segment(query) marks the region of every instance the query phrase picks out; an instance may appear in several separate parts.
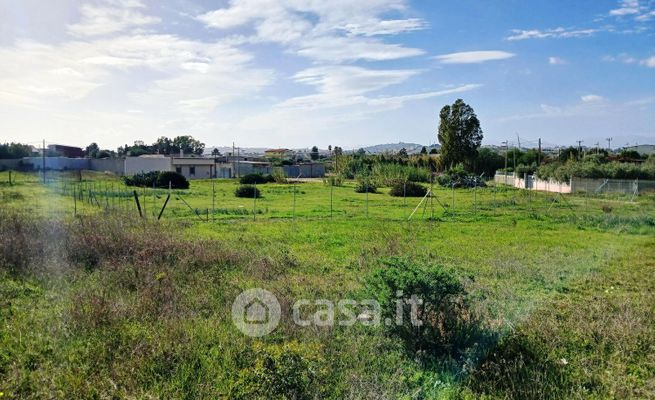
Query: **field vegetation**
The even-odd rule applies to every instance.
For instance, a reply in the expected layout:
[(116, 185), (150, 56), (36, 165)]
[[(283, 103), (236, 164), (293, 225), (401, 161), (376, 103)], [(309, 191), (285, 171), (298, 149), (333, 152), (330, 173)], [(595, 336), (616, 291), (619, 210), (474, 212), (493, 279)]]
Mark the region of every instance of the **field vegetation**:
[[(390, 186), (378, 185), (377, 193), (357, 193), (358, 180), (343, 179), (338, 186), (318, 182), (257, 184), (261, 199), (236, 197), (237, 181), (192, 181), (187, 190), (136, 188), (144, 217), (139, 217), (133, 189), (112, 175), (84, 172), (81, 178), (76, 174), (51, 174), (44, 185), (36, 174), (15, 174), (12, 184), (0, 182), (0, 394), (9, 399), (91, 398), (276, 399), (470, 399), (653, 398), (655, 390), (655, 195), (647, 192), (636, 198), (576, 196), (528, 192), (502, 187), (454, 188), (419, 182), (424, 192), (432, 186), (434, 196), (424, 199), (392, 196)], [(376, 298), (390, 314), (391, 295), (398, 290), (423, 294), (440, 306), (425, 310), (432, 323), (417, 332), (406, 326), (299, 327), (292, 322), (290, 307), (298, 299)], [(268, 289), (277, 296), (284, 312), (280, 326), (270, 335), (257, 339), (246, 337), (231, 323), (231, 303), (242, 290), (256, 287)]]

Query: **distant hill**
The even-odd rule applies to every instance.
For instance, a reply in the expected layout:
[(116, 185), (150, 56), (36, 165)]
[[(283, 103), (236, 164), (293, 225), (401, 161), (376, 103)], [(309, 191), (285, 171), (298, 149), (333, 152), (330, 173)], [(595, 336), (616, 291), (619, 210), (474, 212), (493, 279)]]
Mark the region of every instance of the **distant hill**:
[[(441, 145), (437, 144), (431, 146), (415, 143), (410, 143), (400, 142), (393, 144), (380, 144), (362, 148), (370, 154), (392, 153), (396, 153), (403, 148), (407, 149), (408, 154), (419, 154), (424, 145), (428, 151), (433, 148), (439, 149)], [(225, 155), (232, 152), (232, 147), (224, 146), (206, 146), (204, 154), (210, 155), (214, 148), (218, 148), (222, 155)], [(253, 148), (241, 148), (239, 152), (243, 155), (250, 154), (264, 154), (264, 151), (269, 148)], [(310, 151), (310, 148), (305, 148), (301, 149), (291, 149), (300, 153), (306, 153)], [(347, 153), (359, 150), (357, 148), (344, 151)], [(327, 149), (319, 149), (323, 153), (327, 153)]]
[(409, 154), (418, 154), (424, 146), (426, 147), (428, 151), (432, 148), (437, 148), (438, 150), (440, 146), (437, 144), (430, 146), (414, 143), (398, 142), (400, 143), (388, 144), (382, 144), (365, 147), (363, 149), (368, 152), (373, 154), (388, 153), (395, 153), (399, 152), (404, 147)]

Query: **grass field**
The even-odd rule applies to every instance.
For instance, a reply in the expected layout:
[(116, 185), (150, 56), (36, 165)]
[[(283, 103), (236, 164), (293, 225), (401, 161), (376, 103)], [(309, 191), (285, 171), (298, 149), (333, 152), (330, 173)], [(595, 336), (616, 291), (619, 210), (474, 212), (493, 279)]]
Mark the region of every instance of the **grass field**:
[[(334, 188), (321, 182), (261, 185), (261, 200), (235, 198), (235, 181), (192, 181), (190, 190), (174, 191), (160, 221), (155, 221), (169, 190), (137, 189), (146, 218), (139, 218), (132, 191), (112, 176), (85, 172), (80, 183), (75, 175), (57, 174), (44, 186), (36, 175), (16, 174), (14, 184), (0, 183), (0, 320), (0, 398), (272, 398), (393, 399), (486, 398), (490, 399), (655, 398), (655, 194), (644, 194), (635, 199), (533, 193), (507, 188), (455, 189), (434, 188), (435, 198), (429, 199), (406, 221), (422, 199), (390, 197), (384, 188), (377, 194), (355, 194), (353, 182)], [(296, 299), (338, 299), (359, 297), (370, 273), (391, 256), (452, 269), (464, 287), (482, 332), (475, 344), (458, 355), (426, 358), (407, 350), (400, 339), (375, 326), (298, 327), (285, 317), (276, 331), (260, 339), (248, 338), (236, 329), (229, 314), (233, 299), (245, 288), (262, 287), (276, 294), (285, 312)]]

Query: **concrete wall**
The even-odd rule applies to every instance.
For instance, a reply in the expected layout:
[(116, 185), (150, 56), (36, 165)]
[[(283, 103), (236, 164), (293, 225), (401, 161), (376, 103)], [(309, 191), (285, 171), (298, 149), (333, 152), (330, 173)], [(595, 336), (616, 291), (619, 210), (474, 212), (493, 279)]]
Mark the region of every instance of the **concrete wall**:
[[(90, 169), (89, 160), (85, 158), (76, 158), (54, 157), (45, 157), (45, 168), (51, 170), (86, 170)], [(25, 163), (33, 165), (33, 169), (38, 170), (42, 170), (43, 160), (41, 157), (29, 157), (23, 159)]]
[(22, 165), (22, 159), (0, 159), (0, 171), (11, 170), (18, 170), (24, 168)]
[(571, 193), (572, 191), (571, 185), (568, 183), (564, 183), (558, 182), (554, 180), (540, 180), (535, 178), (530, 188), (534, 190), (551, 192), (564, 193)]
[(283, 169), (285, 176), (295, 178), (299, 176), (303, 178), (317, 178), (325, 176), (325, 167), (323, 164), (315, 163), (309, 164), (303, 164), (288, 166), (283, 166)]
[(534, 176), (525, 174), (523, 177), (514, 176), (514, 174), (510, 174), (496, 173), (494, 177), (494, 182), (500, 184), (506, 184), (517, 188), (551, 192), (562, 193), (571, 193), (572, 189), (571, 185), (567, 183), (562, 183), (551, 180), (547, 181), (538, 179)]
[(270, 165), (266, 165), (246, 163), (241, 162), (236, 164), (236, 168), (238, 169), (238, 176), (243, 176), (249, 174), (258, 174), (267, 175), (272, 173), (272, 168)]
[(125, 159), (107, 159), (90, 159), (89, 165), (89, 169), (96, 171), (107, 171), (121, 176), (125, 174)]
[(501, 184), (506, 184), (518, 188), (561, 193), (574, 193), (578, 192), (593, 193), (622, 193), (626, 194), (639, 193), (645, 191), (655, 190), (655, 181), (645, 180), (611, 179), (603, 179), (571, 178), (570, 183), (562, 183), (552, 180), (541, 180), (531, 175), (525, 175), (522, 177), (516, 177), (512, 174), (495, 173), (494, 182)]
[[(212, 178), (213, 165), (176, 165), (173, 170), (177, 171), (183, 175), (188, 179), (208, 179)], [(191, 168), (195, 168), (195, 173), (191, 175)]]
[(216, 173), (216, 177), (219, 178), (232, 178), (232, 168), (230, 167), (219, 166), (217, 165)]
[(125, 175), (133, 175), (138, 173), (156, 171), (172, 171), (172, 162), (170, 157), (127, 157), (125, 160)]

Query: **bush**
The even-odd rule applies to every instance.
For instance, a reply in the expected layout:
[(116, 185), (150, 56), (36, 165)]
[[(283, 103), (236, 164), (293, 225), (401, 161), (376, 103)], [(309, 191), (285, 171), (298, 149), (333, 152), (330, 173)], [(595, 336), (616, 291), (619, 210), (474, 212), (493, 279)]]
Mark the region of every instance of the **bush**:
[(647, 162), (641, 164), (613, 162), (601, 164), (594, 161), (588, 161), (582, 162), (570, 161), (565, 163), (557, 162), (543, 165), (537, 169), (536, 174), (539, 179), (552, 179), (561, 182), (568, 182), (571, 177), (599, 179), (638, 179), (651, 180), (655, 179), (655, 165)]
[(150, 171), (152, 172), (140, 173), (130, 176), (123, 177), (123, 181), (127, 186), (148, 187), (153, 187), (153, 185), (158, 188), (169, 188), (169, 181), (172, 189), (189, 189), (189, 182), (184, 176), (176, 172), (170, 171)]
[[(454, 355), (464, 348), (472, 340), (471, 318), (465, 300), (465, 289), (453, 273), (438, 265), (419, 264), (404, 258), (392, 258), (383, 261), (383, 266), (373, 271), (366, 280), (366, 294), (380, 303), (381, 321), (393, 321), (397, 323), (384, 324), (387, 333), (402, 339), (408, 349), (413, 352), (420, 351), (433, 356)], [(412, 298), (421, 300), (423, 304), (411, 305)], [(398, 307), (402, 307), (402, 320), (398, 321)], [(422, 325), (416, 326), (415, 320), (421, 321)], [(414, 307), (415, 315), (411, 315)]]
[(275, 168), (271, 176), (272, 181), (279, 184), (284, 184), (288, 183), (288, 181), (282, 169), (280, 168)]
[(424, 182), (425, 183), (430, 181), (430, 172), (428, 169), (411, 166), (388, 163), (378, 163), (373, 166), (372, 170), (372, 174), (377, 184), (382, 186), (391, 186), (398, 181)]
[(244, 185), (263, 184), (273, 182), (276, 180), (270, 175), (264, 175), (257, 173), (253, 174), (248, 174), (240, 178), (240, 183)]
[(255, 186), (251, 185), (243, 185), (238, 187), (235, 191), (235, 195), (236, 197), (245, 198), (260, 198), (261, 196), (261, 192)]
[(335, 186), (340, 187), (342, 186), (345, 179), (344, 175), (338, 174), (340, 175), (336, 175), (330, 176), (324, 180), (324, 183), (329, 186)]
[(157, 171), (153, 171), (149, 172), (144, 172), (135, 174), (131, 176), (125, 176), (122, 178), (124, 182), (127, 186), (150, 187), (156, 182), (159, 172)]
[(358, 193), (377, 193), (377, 186), (369, 179), (359, 179), (357, 184), (355, 188), (355, 192)]
[(169, 181), (172, 189), (189, 189), (189, 183), (187, 179), (182, 175), (176, 172), (170, 171), (165, 171), (159, 173), (157, 177), (156, 186), (160, 188), (169, 188)]
[(236, 380), (231, 385), (229, 398), (238, 399), (310, 399), (315, 398), (317, 374), (321, 372), (318, 366), (318, 357), (314, 355), (314, 350), (301, 345), (296, 342), (292, 342), (287, 344), (266, 346), (257, 344), (251, 349), (246, 350), (239, 358), (245, 358), (245, 366), (238, 373)]
[(437, 178), (437, 182), (442, 186), (447, 187), (454, 187), (456, 188), (465, 187), (469, 188), (474, 187), (485, 187), (486, 185), (481, 177), (471, 175), (460, 165), (452, 168)]
[(424, 197), (427, 193), (427, 189), (423, 186), (419, 184), (410, 181), (406, 182), (398, 181), (391, 187), (390, 196), (401, 197), (405, 196), (408, 197)]

